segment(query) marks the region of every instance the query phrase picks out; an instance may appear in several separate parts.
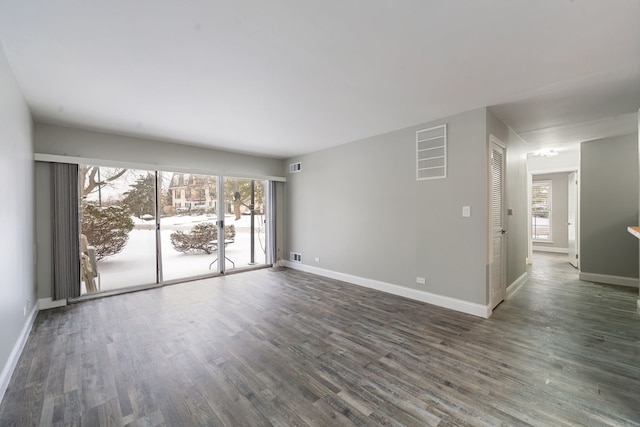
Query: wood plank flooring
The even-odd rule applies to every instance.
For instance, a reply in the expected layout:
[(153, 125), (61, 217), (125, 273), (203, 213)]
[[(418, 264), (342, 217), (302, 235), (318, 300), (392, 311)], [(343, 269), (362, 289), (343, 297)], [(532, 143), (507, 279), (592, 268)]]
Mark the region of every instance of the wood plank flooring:
[(0, 408), (0, 426), (350, 426), (354, 425), (425, 426), (600, 426), (640, 426), (640, 317), (636, 311), (637, 290), (577, 281), (577, 272), (557, 254), (537, 255), (527, 283), (509, 300), (500, 305), (490, 320), (486, 320), (301, 272), (262, 270), (89, 301), (58, 309), (40, 312)]

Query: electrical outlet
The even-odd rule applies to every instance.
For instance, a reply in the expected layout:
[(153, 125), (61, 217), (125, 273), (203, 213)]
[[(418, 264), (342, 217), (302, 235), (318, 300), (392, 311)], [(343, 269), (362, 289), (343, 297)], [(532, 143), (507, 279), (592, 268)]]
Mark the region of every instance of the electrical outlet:
[(27, 307), (25, 307), (27, 306), (23, 307), (23, 316), (26, 316), (27, 312)]
[(316, 257), (315, 260), (316, 263), (319, 263), (320, 262), (320, 258), (318, 257)]
[(295, 262), (301, 263), (302, 261), (302, 254), (293, 252), (290, 252), (290, 261)]
[(423, 277), (416, 277), (416, 283), (421, 284), (426, 284), (426, 279)]

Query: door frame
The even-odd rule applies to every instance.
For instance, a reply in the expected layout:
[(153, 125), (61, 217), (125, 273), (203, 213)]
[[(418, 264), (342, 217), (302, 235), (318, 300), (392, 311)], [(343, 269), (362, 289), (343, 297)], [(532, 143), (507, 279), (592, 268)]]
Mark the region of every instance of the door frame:
[[(575, 192), (576, 190), (575, 201), (576, 204), (575, 209), (575, 254), (575, 268), (580, 269), (580, 259), (579, 255), (580, 251), (580, 242), (579, 238), (580, 234), (579, 232), (580, 228), (580, 219), (579, 215), (580, 209), (580, 173), (576, 170), (568, 173), (568, 181), (573, 173), (575, 175), (575, 180), (577, 181), (573, 185), (570, 180), (568, 183), (568, 186), (575, 185)], [(568, 189), (568, 215), (571, 211), (571, 201), (570, 192)], [(570, 258), (569, 262), (573, 265)], [(569, 241), (568, 243), (568, 249), (569, 247)], [(571, 252), (568, 253), (571, 255)]]
[(501, 278), (500, 287), (502, 290), (503, 296), (502, 300), (495, 302), (492, 294), (492, 287), (491, 262), (493, 251), (493, 221), (491, 205), (492, 205), (492, 181), (491, 177), (492, 169), (492, 153), (494, 144), (502, 149), (503, 157), (502, 202), (502, 215), (503, 221), (502, 228), (508, 232), (506, 221), (507, 221), (506, 197), (507, 177), (506, 168), (507, 170), (507, 146), (498, 138), (490, 133), (488, 147), (488, 179), (487, 183), (488, 187), (488, 203), (487, 207), (488, 211), (488, 251), (487, 256), (489, 268), (487, 274), (488, 279), (487, 288), (489, 299), (489, 304), (492, 311), (496, 306), (506, 298), (507, 267), (508, 253), (508, 240), (503, 232), (502, 240), (501, 266), (500, 264)]
[(528, 203), (527, 207), (528, 223), (528, 253), (527, 264), (532, 265), (533, 247), (533, 243), (531, 229), (532, 197), (532, 184), (534, 175), (542, 175), (560, 173), (568, 173), (575, 172), (576, 174), (578, 183), (577, 187), (577, 199), (576, 214), (577, 218), (576, 231), (576, 244), (578, 259), (578, 270), (580, 270), (580, 226), (580, 172), (579, 167), (566, 167), (560, 168), (535, 170), (535, 173), (527, 170), (527, 199)]

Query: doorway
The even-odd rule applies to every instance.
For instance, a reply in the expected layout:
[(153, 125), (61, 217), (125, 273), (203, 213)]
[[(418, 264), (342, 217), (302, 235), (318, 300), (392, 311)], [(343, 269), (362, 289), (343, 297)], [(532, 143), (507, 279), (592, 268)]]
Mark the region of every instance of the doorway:
[(579, 255), (579, 189), (578, 172), (574, 170), (539, 172), (530, 175), (531, 182), (530, 189), (530, 233), (531, 255), (535, 252), (542, 252), (559, 254), (568, 263), (578, 269)]
[(492, 310), (494, 308), (505, 299), (506, 291), (505, 234), (507, 233), (505, 222), (504, 196), (505, 190), (505, 146), (496, 138), (492, 135), (490, 138), (491, 151), (490, 158), (490, 168), (491, 172), (490, 183), (490, 223), (491, 243), (489, 253), (490, 258), (489, 262), (490, 266), (490, 298)]

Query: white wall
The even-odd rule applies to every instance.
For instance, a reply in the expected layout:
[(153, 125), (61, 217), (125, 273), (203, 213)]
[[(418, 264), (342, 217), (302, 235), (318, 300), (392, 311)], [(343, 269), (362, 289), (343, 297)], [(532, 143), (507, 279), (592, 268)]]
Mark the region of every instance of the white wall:
[(34, 192), (33, 125), (29, 109), (14, 78), (3, 51), (0, 50), (0, 198), (0, 224), (2, 224), (2, 243), (0, 247), (0, 269), (2, 276), (0, 283), (0, 397), (4, 394), (9, 378), (18, 358), (35, 313), (36, 293), (34, 275)]

